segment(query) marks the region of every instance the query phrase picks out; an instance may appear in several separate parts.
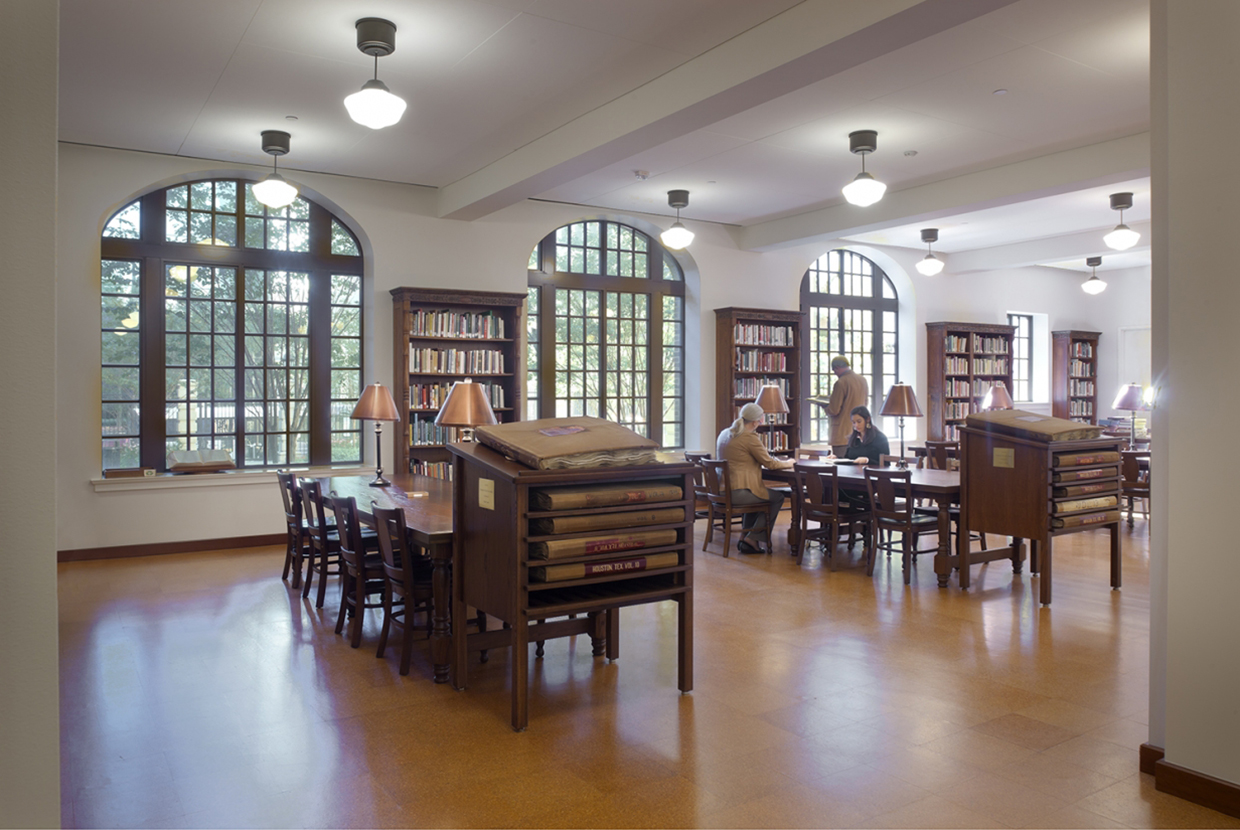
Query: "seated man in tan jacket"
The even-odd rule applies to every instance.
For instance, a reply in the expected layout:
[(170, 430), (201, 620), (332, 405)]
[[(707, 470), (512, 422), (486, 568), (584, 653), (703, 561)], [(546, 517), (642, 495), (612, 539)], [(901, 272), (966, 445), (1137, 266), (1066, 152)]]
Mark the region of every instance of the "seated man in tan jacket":
[(739, 417), (718, 435), (716, 447), (716, 458), (728, 461), (733, 504), (756, 504), (765, 501), (770, 503), (766, 514), (752, 513), (743, 516), (742, 525), (745, 532), (738, 544), (738, 551), (753, 554), (762, 552), (761, 544), (766, 527), (773, 526), (785, 495), (779, 490), (768, 490), (762, 484), (762, 468), (785, 469), (794, 466), (794, 461), (774, 459), (767, 451), (755, 431), (766, 413), (756, 403), (749, 403), (742, 408)]

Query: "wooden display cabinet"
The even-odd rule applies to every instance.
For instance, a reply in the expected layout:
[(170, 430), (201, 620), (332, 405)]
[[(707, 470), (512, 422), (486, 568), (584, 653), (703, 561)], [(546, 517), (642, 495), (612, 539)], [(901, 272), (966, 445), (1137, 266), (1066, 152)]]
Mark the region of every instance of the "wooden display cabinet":
[[(716, 435), (733, 422), (744, 405), (755, 400), (760, 387), (769, 383), (780, 386), (788, 403), (790, 412), (785, 416), (768, 415), (759, 429), (759, 435), (770, 453), (792, 454), (801, 444), (801, 356), (805, 312), (729, 307), (716, 309)], [(713, 439), (709, 450), (714, 452)]]
[(1015, 329), (1013, 325), (941, 322), (927, 323), (927, 439), (938, 441), (959, 441), (959, 430), (969, 414), (980, 411), (983, 399), (991, 386), (1002, 381), (1010, 394), (1013, 389), (1012, 343)]
[(470, 378), (487, 389), (498, 422), (520, 421), (525, 368), (525, 294), (406, 287), (391, 289), (394, 307), (394, 397), (402, 415), (396, 442), (396, 470), (449, 478), (450, 466), (444, 443), (459, 439), (458, 430), (436, 427), (433, 422), (453, 382)]
[(1088, 424), (1097, 424), (1097, 377), (1099, 332), (1066, 330), (1052, 332), (1052, 415)]
[[(634, 466), (549, 470), (530, 469), (478, 443), (451, 444), (454, 482), (453, 591), (452, 624), (453, 638), (452, 684), (462, 690), (467, 684), (468, 653), (512, 646), (512, 727), (520, 732), (528, 725), (528, 644), (545, 640), (584, 633), (591, 637), (594, 655), (618, 659), (619, 608), (673, 599), (678, 605), (678, 688), (682, 693), (692, 690), (692, 614), (694, 506), (692, 464), (682, 462)], [(679, 499), (557, 510), (539, 507), (537, 491), (606, 484), (671, 485), (680, 489)], [(530, 556), (531, 543), (646, 530), (664, 531), (674, 542), (635, 550), (622, 550), (594, 540), (610, 552), (539, 560)], [(680, 521), (547, 535), (539, 520), (649, 511), (659, 508), (679, 508)], [(554, 581), (535, 581), (531, 569), (551, 565), (590, 565), (667, 553), (675, 564)], [(504, 622), (504, 629), (472, 634), (466, 633), (467, 610), (470, 606)]]

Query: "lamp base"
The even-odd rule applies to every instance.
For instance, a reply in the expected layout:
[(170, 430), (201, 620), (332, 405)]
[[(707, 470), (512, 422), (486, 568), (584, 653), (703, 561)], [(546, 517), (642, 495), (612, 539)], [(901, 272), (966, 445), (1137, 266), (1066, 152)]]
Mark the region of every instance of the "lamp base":
[(375, 479), (369, 482), (369, 486), (376, 487), (383, 487), (390, 486), (391, 482), (385, 479), (379, 474)]

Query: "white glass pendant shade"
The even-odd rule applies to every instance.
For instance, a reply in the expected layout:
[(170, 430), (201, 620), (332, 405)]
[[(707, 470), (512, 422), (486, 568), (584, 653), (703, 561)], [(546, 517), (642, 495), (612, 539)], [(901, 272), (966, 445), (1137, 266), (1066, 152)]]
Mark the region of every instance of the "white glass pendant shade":
[(944, 263), (932, 254), (929, 254), (916, 264), (917, 271), (926, 276), (934, 276), (940, 273), (944, 267)]
[(660, 239), (665, 246), (671, 249), (679, 250), (684, 248), (691, 244), (695, 236), (693, 232), (689, 230), (680, 222), (676, 220), (671, 227), (661, 233)]
[(298, 194), (298, 189), (289, 183), (278, 173), (273, 172), (252, 187), (254, 195), (261, 203), (270, 208), (277, 209), (291, 204)]
[(851, 204), (862, 207), (871, 205), (881, 200), (885, 192), (887, 186), (866, 172), (860, 172), (855, 179), (843, 188), (842, 192), (846, 200)]
[(1094, 274), (1081, 285), (1082, 290), (1091, 295), (1097, 295), (1104, 291), (1107, 287), (1107, 283), (1099, 278)]
[(1126, 250), (1134, 246), (1140, 239), (1140, 234), (1122, 223), (1113, 230), (1104, 236), (1104, 241), (1107, 246), (1115, 250)]
[(356, 122), (375, 130), (396, 124), (401, 118), (407, 106), (405, 101), (391, 92), (383, 82), (377, 79), (372, 79), (365, 84), (361, 90), (346, 97), (344, 102), (349, 115)]

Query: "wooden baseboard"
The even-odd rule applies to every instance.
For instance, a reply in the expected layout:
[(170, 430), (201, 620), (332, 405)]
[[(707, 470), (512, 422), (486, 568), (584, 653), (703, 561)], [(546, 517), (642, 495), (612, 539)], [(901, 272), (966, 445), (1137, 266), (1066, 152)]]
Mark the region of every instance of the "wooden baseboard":
[(1147, 743), (1143, 743), (1139, 748), (1139, 766), (1140, 772), (1150, 775), (1155, 775), (1155, 764), (1164, 758), (1165, 754), (1163, 748)]
[(57, 552), (57, 562), (67, 562), (136, 557), (237, 548), (279, 545), (285, 544), (287, 536), (283, 533), (219, 538), (213, 539), (120, 546), (63, 550)]
[(1234, 817), (1240, 818), (1240, 786), (1163, 760), (1155, 762), (1155, 787), (1159, 792), (1164, 792)]

